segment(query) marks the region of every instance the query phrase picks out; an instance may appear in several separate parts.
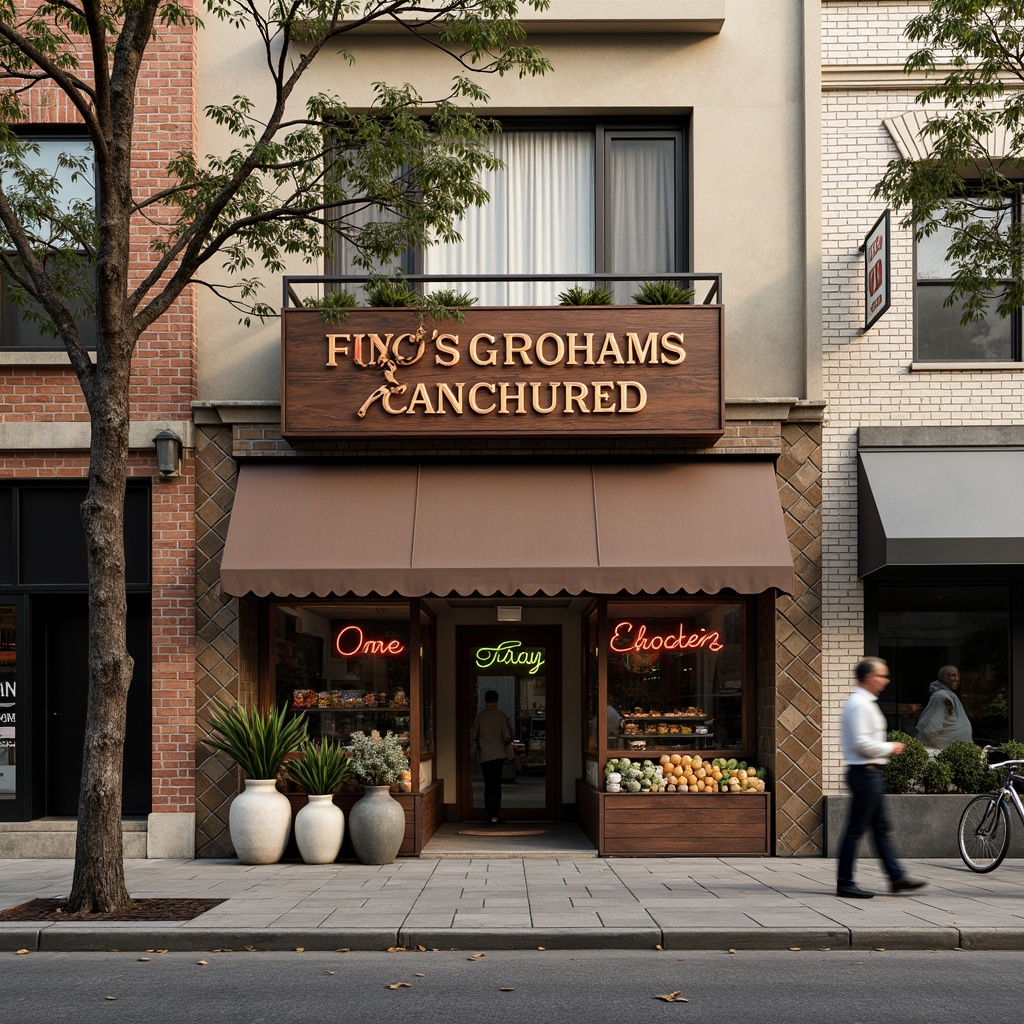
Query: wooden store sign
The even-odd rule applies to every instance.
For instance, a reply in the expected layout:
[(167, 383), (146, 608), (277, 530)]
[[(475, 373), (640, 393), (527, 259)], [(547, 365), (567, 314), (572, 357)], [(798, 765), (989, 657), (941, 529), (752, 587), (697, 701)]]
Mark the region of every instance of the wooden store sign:
[(316, 310), (286, 310), (283, 315), (282, 432), (287, 439), (314, 440), (378, 436), (548, 436), (557, 433), (596, 437), (614, 435), (674, 436), (708, 444), (721, 436), (724, 428), (722, 373), (722, 306), (678, 306), (481, 308), (466, 310), (464, 322), (421, 320), (416, 311), (397, 309), (353, 309), (341, 323), (326, 324)]

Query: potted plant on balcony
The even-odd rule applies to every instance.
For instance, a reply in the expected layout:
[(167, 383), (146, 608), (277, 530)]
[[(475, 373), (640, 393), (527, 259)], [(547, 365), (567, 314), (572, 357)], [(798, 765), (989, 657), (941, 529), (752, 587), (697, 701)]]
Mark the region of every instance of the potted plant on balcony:
[(343, 811), (334, 802), (334, 795), (352, 774), (351, 761), (339, 745), (329, 737), (316, 742), (306, 739), (302, 744), (299, 756), (288, 760), (285, 766), (288, 777), (308, 794), (307, 802), (297, 813), (294, 825), (296, 843), (304, 862), (310, 864), (332, 863), (338, 857), (344, 837), (345, 819)]
[(299, 749), (306, 732), (306, 721), (303, 715), (289, 718), (284, 707), (267, 712), (217, 703), (209, 724), (214, 736), (204, 741), (207, 745), (232, 757), (246, 776), (244, 791), (234, 798), (229, 809), (229, 833), (237, 856), (245, 864), (276, 864), (283, 855), (289, 836), (291, 824), (291, 805), (286, 795), (277, 789), (277, 777), (287, 757)]
[(358, 858), (364, 864), (392, 864), (399, 852), (405, 832), (405, 813), (403, 807), (390, 795), (390, 786), (399, 781), (402, 772), (408, 770), (409, 763), (403, 752), (398, 738), (389, 730), (383, 737), (376, 729), (368, 735), (361, 731), (351, 733), (352, 754), (351, 758), (353, 775), (364, 785), (363, 796), (357, 801), (350, 814), (350, 827), (353, 847)]
[(581, 285), (575, 285), (558, 294), (559, 304), (565, 306), (611, 305), (613, 301), (612, 292), (604, 288), (597, 286), (589, 288)]
[(683, 288), (672, 281), (665, 280), (643, 281), (639, 291), (631, 296), (635, 303), (647, 305), (678, 305), (691, 303), (695, 294), (693, 289)]

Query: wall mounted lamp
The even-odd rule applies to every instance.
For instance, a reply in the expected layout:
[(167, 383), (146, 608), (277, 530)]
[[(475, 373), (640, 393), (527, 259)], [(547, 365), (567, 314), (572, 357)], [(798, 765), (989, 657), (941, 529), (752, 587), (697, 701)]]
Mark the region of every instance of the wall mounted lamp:
[(497, 621), (502, 622), (520, 622), (522, 617), (522, 610), (521, 606), (497, 606)]
[(183, 441), (172, 431), (164, 429), (155, 436), (153, 440), (156, 449), (158, 470), (161, 478), (171, 478), (180, 476)]

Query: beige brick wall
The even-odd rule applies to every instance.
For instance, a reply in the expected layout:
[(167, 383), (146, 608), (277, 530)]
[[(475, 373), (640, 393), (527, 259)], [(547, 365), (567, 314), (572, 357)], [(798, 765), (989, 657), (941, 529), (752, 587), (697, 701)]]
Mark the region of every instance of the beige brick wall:
[[(1024, 410), (1024, 369), (928, 371), (913, 368), (913, 240), (893, 217), (891, 308), (869, 332), (863, 334), (863, 259), (857, 249), (884, 206), (871, 192), (897, 150), (882, 122), (913, 108), (913, 95), (900, 75), (907, 45), (899, 43), (904, 25), (923, 5), (866, 2), (822, 4), (824, 58), (822, 103), (823, 383), (828, 409), (823, 436), (823, 704), (825, 791), (836, 791), (840, 785), (838, 722), (840, 706), (852, 684), (852, 667), (863, 651), (863, 586), (857, 579), (856, 433), (859, 426), (942, 426), (1019, 424)], [(888, 65), (876, 88), (846, 81), (830, 66), (847, 62)]]

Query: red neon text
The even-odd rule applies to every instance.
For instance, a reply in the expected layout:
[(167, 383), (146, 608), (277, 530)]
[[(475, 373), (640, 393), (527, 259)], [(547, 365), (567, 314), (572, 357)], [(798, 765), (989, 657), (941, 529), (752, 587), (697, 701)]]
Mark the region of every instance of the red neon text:
[(642, 624), (635, 631), (632, 623), (623, 621), (616, 625), (609, 645), (612, 650), (618, 653), (625, 653), (635, 651), (706, 649), (716, 652), (723, 649), (720, 633), (716, 630), (708, 631), (702, 628), (698, 633), (686, 634), (681, 623), (677, 633), (647, 635), (646, 625)]
[(341, 629), (335, 639), (334, 644), (338, 654), (344, 657), (352, 657), (362, 655), (397, 655), (403, 653), (406, 648), (404, 644), (396, 639), (388, 641), (365, 639), (362, 629), (355, 625), (350, 625)]

